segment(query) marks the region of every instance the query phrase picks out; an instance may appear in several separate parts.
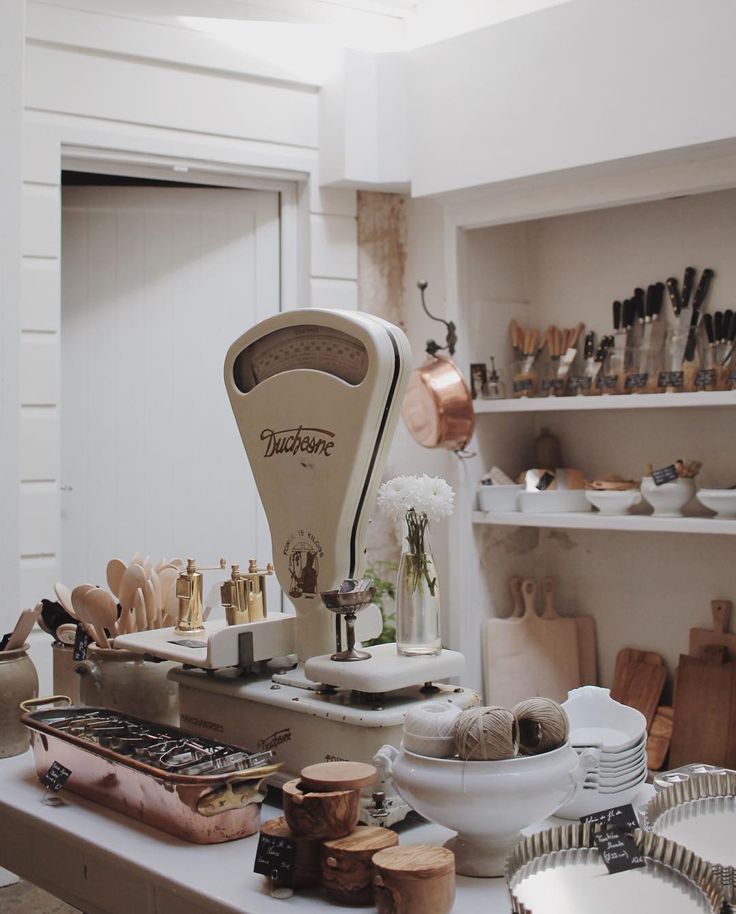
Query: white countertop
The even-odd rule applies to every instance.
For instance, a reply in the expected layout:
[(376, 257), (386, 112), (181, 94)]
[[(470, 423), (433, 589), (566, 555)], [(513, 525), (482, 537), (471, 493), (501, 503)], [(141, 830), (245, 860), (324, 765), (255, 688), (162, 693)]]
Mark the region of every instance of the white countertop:
[[(288, 911), (313, 912), (325, 909), (375, 913), (375, 907), (341, 907), (325, 900), (318, 890), (300, 893), (285, 901), (271, 898), (264, 878), (251, 872), (258, 835), (225, 844), (203, 846), (190, 844), (143, 825), (62, 789), (63, 805), (49, 806), (42, 803), (43, 789), (38, 782), (30, 753), (0, 761), (0, 864), (88, 914), (283, 914)], [(458, 876), (455, 911), (464, 914), (506, 914), (510, 908), (504, 879), (480, 879)], [(453, 833), (436, 825), (411, 823), (398, 826), (402, 844), (442, 843)], [(280, 814), (279, 808), (263, 805), (263, 820)]]

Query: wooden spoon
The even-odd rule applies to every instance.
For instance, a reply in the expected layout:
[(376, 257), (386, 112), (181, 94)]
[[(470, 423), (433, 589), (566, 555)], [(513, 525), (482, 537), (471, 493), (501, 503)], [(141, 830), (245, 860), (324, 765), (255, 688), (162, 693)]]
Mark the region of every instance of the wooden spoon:
[(159, 576), (155, 569), (151, 570), (150, 581), (153, 592), (155, 613), (154, 628), (160, 628), (161, 620), (163, 613), (163, 600), (161, 584)]
[(144, 593), (142, 588), (139, 588), (135, 591), (133, 604), (135, 612), (135, 622), (137, 631), (144, 631), (147, 627), (147, 617)]
[(112, 595), (101, 588), (95, 588), (88, 591), (82, 598), (88, 615), (94, 622), (96, 631), (105, 630), (115, 633), (117, 621), (117, 605)]
[(115, 597), (119, 597), (121, 581), (124, 574), (127, 568), (126, 564), (120, 559), (112, 559), (108, 562), (106, 572), (107, 582), (111, 592)]
[(76, 619), (77, 616), (72, 604), (72, 596), (70, 590), (66, 586), (59, 582), (56, 582), (53, 588), (58, 601), (69, 615)]
[(145, 611), (146, 615), (146, 628), (149, 630), (156, 628), (157, 614), (155, 595), (152, 584), (150, 580), (146, 580), (142, 589), (143, 593)]
[(118, 597), (122, 608), (129, 610), (134, 607), (135, 596), (138, 589), (142, 589), (146, 581), (145, 573), (141, 565), (132, 562), (126, 569), (121, 581)]
[(87, 631), (101, 647), (109, 648), (110, 646), (103, 630), (98, 629), (95, 624), (95, 620), (89, 614), (87, 610), (85, 598), (88, 592), (95, 589), (94, 585), (88, 584), (81, 584), (74, 588), (71, 593), (72, 603), (77, 618), (84, 624)]

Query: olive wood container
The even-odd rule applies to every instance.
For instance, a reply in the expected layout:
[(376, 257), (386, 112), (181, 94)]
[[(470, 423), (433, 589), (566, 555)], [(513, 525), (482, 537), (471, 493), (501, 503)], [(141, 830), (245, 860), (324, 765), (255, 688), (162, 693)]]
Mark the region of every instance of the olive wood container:
[[(318, 885), (321, 877), (320, 866), (320, 845), (319, 841), (298, 835), (290, 829), (285, 817), (278, 817), (263, 822), (259, 832), (273, 838), (280, 838), (292, 842), (295, 847), (294, 865), (288, 883), (289, 887), (298, 890), (305, 889)], [(286, 884), (277, 881), (277, 885)]]
[(374, 900), (379, 914), (449, 914), (453, 906), (455, 897), (455, 863), (454, 854), (446, 848), (429, 845), (416, 845), (389, 848), (374, 854), (373, 863), (375, 868), (374, 885)]
[(298, 778), (284, 784), (282, 790), (283, 811), (287, 822), (292, 831), (304, 838), (323, 840), (338, 838), (350, 834), (357, 825), (360, 809), (360, 790), (350, 789), (320, 792), (304, 791)]
[(347, 836), (323, 842), (321, 846), (321, 863), (322, 881), (326, 893), (333, 901), (344, 904), (368, 905), (373, 902), (373, 883), (374, 869), (372, 858), (379, 851), (399, 845), (398, 835), (390, 829), (373, 826), (360, 826)]

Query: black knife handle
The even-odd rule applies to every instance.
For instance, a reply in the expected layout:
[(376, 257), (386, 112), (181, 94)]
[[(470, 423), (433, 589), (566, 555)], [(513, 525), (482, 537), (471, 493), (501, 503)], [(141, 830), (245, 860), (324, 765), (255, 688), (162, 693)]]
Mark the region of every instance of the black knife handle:
[(646, 299), (645, 314), (646, 318), (651, 319), (654, 313), (655, 308), (656, 288), (654, 284), (650, 284), (647, 288), (646, 295)]
[(586, 334), (584, 341), (584, 358), (587, 359), (593, 357), (595, 348), (595, 333), (591, 331)]
[[(714, 339), (710, 340), (711, 342), (724, 340), (724, 316), (722, 311), (718, 311), (713, 314), (714, 334)], [(706, 316), (704, 315), (704, 320)]]
[(709, 313), (705, 313), (703, 316), (703, 322), (707, 338), (709, 343), (714, 343), (716, 339), (716, 333), (714, 330), (714, 323), (713, 316)]
[(666, 281), (666, 286), (668, 294), (675, 316), (679, 316), (682, 306), (678, 283), (677, 279), (673, 277), (669, 277)]
[(618, 331), (621, 327), (622, 311), (622, 306), (621, 301), (617, 300), (613, 302), (613, 324), (614, 330)]
[(644, 290), (640, 288), (636, 288), (634, 291), (634, 319), (638, 319), (639, 321), (643, 321), (645, 317), (645, 295)]
[(699, 310), (703, 304), (708, 292), (714, 273), (713, 269), (705, 269), (702, 273), (693, 300), (693, 310)]
[(662, 306), (665, 288), (665, 284), (661, 282), (657, 282), (655, 285), (654, 308), (653, 317), (656, 318), (660, 315)]
[(731, 335), (732, 331), (736, 335), (736, 321), (734, 315), (734, 311), (731, 309), (727, 309), (724, 313), (724, 338), (727, 340), (732, 339)]
[(696, 272), (695, 268), (691, 267), (687, 267), (684, 274), (681, 301), (682, 302), (681, 306), (683, 309), (689, 307), (689, 303)]

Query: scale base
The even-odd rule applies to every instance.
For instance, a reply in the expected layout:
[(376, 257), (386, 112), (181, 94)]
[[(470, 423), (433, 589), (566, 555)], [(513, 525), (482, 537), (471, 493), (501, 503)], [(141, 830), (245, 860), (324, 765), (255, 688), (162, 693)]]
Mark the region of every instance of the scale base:
[[(386, 743), (399, 747), (402, 737), (403, 720), (407, 711), (418, 704), (433, 701), (451, 702), (462, 709), (478, 704), (480, 700), (478, 693), (468, 688), (436, 683), (430, 694), (418, 685), (380, 696), (357, 695), (351, 691), (335, 690), (317, 692), (275, 682), (270, 679), (245, 678), (235, 669), (208, 674), (203, 671), (175, 669), (168, 676), (178, 683), (181, 726), (186, 730), (255, 750), (273, 749), (276, 760), (285, 766), (273, 780), (276, 785), (298, 776), (304, 766), (320, 762), (344, 760), (371, 762), (378, 749)], [(389, 825), (404, 818), (409, 808), (396, 794), (389, 783), (381, 783), (364, 794), (362, 819), (373, 824)], [(374, 817), (371, 811), (371, 790), (383, 790), (387, 798), (387, 814)]]

